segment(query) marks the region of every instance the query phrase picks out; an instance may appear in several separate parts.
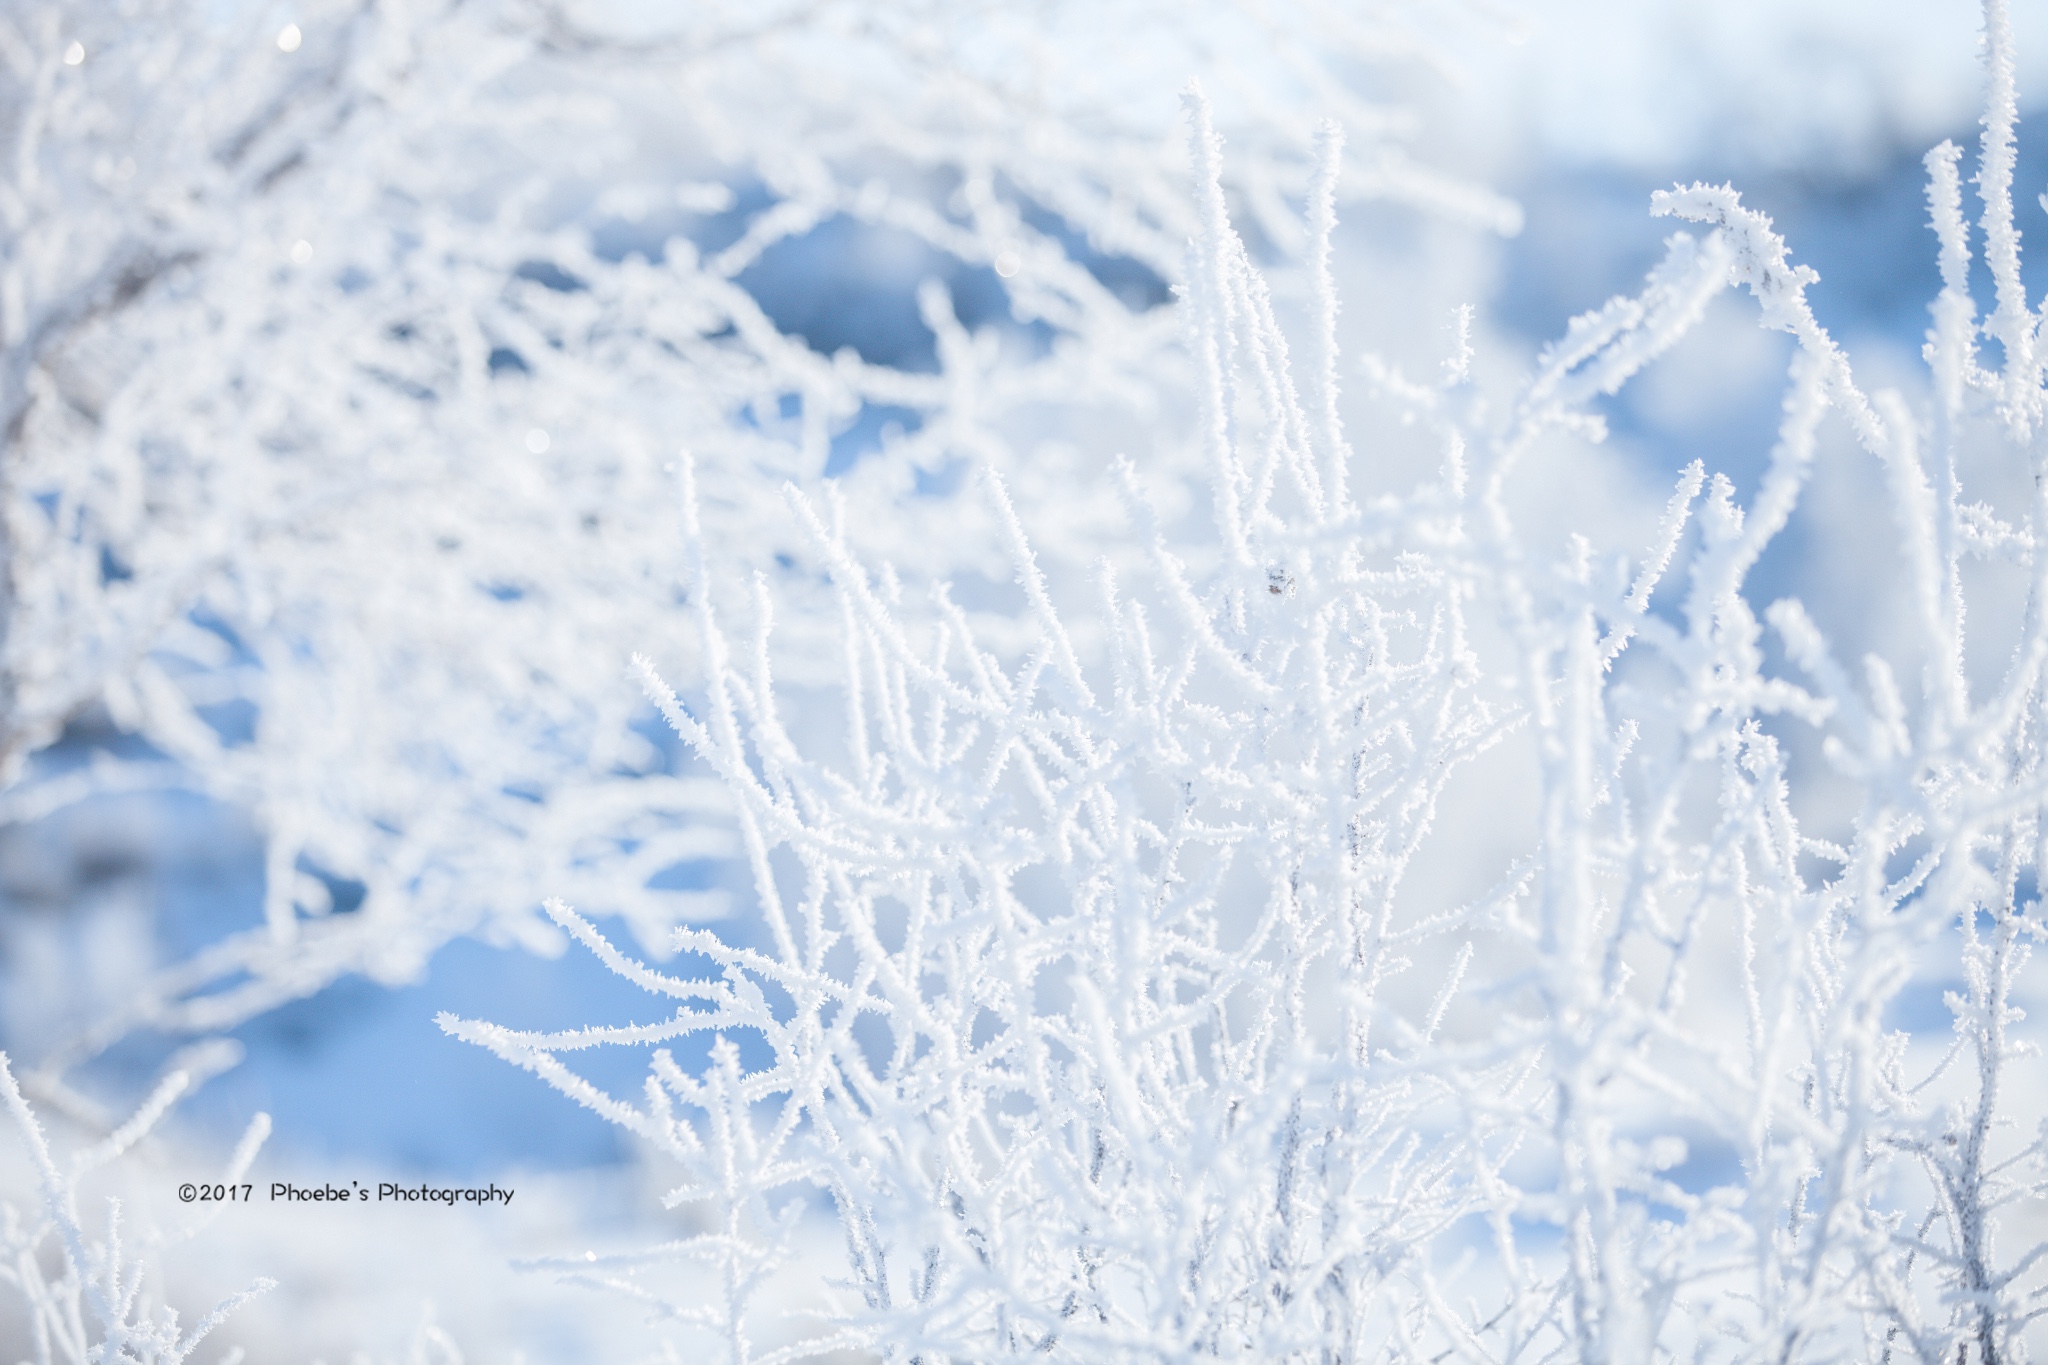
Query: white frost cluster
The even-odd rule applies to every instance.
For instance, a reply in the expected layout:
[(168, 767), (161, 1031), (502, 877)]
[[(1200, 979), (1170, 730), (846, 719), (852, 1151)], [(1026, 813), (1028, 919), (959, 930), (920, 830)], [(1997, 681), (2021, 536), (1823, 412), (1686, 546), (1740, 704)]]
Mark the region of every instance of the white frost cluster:
[[(1928, 339), (1931, 402), (1865, 392), (1804, 298), (1815, 277), (1728, 187), (1661, 193), (1654, 211), (1706, 227), (1675, 235), (1642, 292), (1578, 318), (1508, 403), (1476, 396), (1462, 339), (1440, 385), (1367, 364), (1385, 407), (1437, 436), (1436, 478), (1398, 496), (1353, 497), (1326, 269), (1335, 133), (1309, 201), (1317, 303), (1307, 363), (1292, 360), (1267, 287), (1230, 224), (1206, 105), (1190, 101), (1199, 222), (1182, 277), (1212, 532), (1191, 546), (1169, 544), (1141, 470), (1121, 464), (1114, 491), (1139, 556), (1102, 564), (1091, 600), (1058, 600), (1024, 529), (1062, 509), (1015, 505), (994, 471), (979, 482), (1018, 593), (1010, 632), (977, 629), (943, 582), (858, 553), (839, 505), (786, 489), (808, 565), (840, 603), (838, 733), (778, 697), (773, 586), (729, 561), (699, 491), (687, 488), (692, 599), (708, 678), (691, 704), (646, 672), (667, 719), (728, 788), (760, 903), (759, 933), (682, 931), (680, 970), (636, 963), (565, 906), (554, 917), (615, 969), (676, 1006), (661, 1023), (541, 1034), (443, 1019), (674, 1157), (701, 1233), (576, 1275), (633, 1291), (740, 1363), (851, 1349), (900, 1360), (1872, 1361), (2019, 1362), (2038, 1352), (2048, 1281), (2043, 1132), (2019, 987), (2041, 920), (2048, 713), (2042, 316), (2021, 292), (2011, 193), (2015, 101), (2003, 0), (1985, 3), (1991, 86), (1977, 180), (1997, 306), (1978, 319), (1953, 145), (1927, 158), (1945, 285)], [(1779, 440), (1754, 498), (1692, 466), (1648, 547), (1529, 543), (1507, 489), (1515, 469), (1601, 427), (1597, 408), (1734, 287), (1795, 344)], [(1906, 573), (1898, 657), (1839, 661), (1796, 597), (1756, 606), (1747, 580), (1795, 511), (1831, 419), (1885, 489)], [(1490, 895), (1446, 905), (1409, 891), (1420, 868), (1470, 847), (1436, 826), (1453, 785), (1497, 755), (1520, 756), (1537, 790), (1525, 829), (1505, 791), (1499, 816), (1522, 845)], [(844, 1232), (850, 1274), (812, 1337), (764, 1348), (765, 1286), (818, 1189)], [(642, 1096), (605, 1095), (574, 1071), (580, 1049), (656, 1045)], [(1931, 1048), (1889, 1013), (1909, 981), (1949, 980), (1950, 1036)], [(666, 1258), (707, 1264), (710, 1301), (663, 1300), (641, 1272)], [(1846, 818), (1802, 795), (1832, 782), (1855, 793)]]
[[(550, 944), (536, 891), (624, 916), (650, 967), (558, 900), (552, 923), (674, 1010), (656, 1023), (540, 1033), (443, 1018), (678, 1162), (685, 1237), (647, 1252), (562, 1262), (736, 1365), (845, 1353), (907, 1361), (1853, 1361), (2015, 1365), (2048, 1348), (2048, 1137), (2022, 1005), (2048, 855), (2048, 561), (2048, 342), (2020, 279), (2012, 46), (2005, 0), (1984, 0), (1990, 88), (1970, 226), (1955, 146), (1927, 157), (1941, 268), (1924, 397), (1866, 391), (1806, 302), (1816, 277), (1731, 187), (1675, 188), (1652, 207), (1686, 223), (1640, 292), (1580, 316), (1510, 393), (1481, 382), (1469, 312), (1436, 379), (1339, 353), (1333, 247), (1340, 194), (1512, 229), (1512, 207), (1415, 166), (1334, 70), (1410, 52), (1403, 29), (1326, 7), (1059, 4), (703, 3), (660, 28), (573, 4), (316, 6), (292, 17), (141, 2), (114, 13), (28, 5), (0, 17), (0, 763), (7, 820), (151, 784), (192, 784), (253, 810), (268, 842), (266, 922), (167, 969), (97, 1027), (0, 1090), (29, 1156), (37, 1207), (0, 1210), (0, 1278), (25, 1306), (37, 1361), (181, 1361), (221, 1316), (181, 1330), (111, 1208), (102, 1236), (79, 1213), (80, 1175), (130, 1148), (193, 1080), (184, 1068), (67, 1171), (22, 1096), (83, 1114), (67, 1071), (137, 1029), (213, 1034), (353, 971), (398, 982), (458, 934)], [(1777, 447), (1754, 496), (1693, 465), (1647, 545), (1531, 535), (1516, 482), (1604, 431), (1599, 408), (1733, 289), (1794, 347)], [(1761, 602), (1755, 572), (1840, 435), (1889, 506), (1906, 585), (1880, 652), (1844, 661), (1799, 599)], [(838, 241), (859, 277), (925, 281), (895, 352), (838, 348), (803, 261)], [(665, 869), (739, 852), (757, 911), (707, 929), (719, 906), (650, 887)], [(66, 769), (36, 756), (95, 705), (154, 753)], [(576, 1053), (614, 1044), (653, 1050), (639, 1095), (609, 1095), (576, 1071)], [(616, 674), (635, 648), (644, 685), (695, 765), (634, 734)], [(1126, 94), (1218, 65), (1236, 78), (1187, 97), (1184, 141)], [(818, 1207), (844, 1236), (844, 1277), (790, 1297)], [(1434, 471), (1409, 486), (1379, 460), (1421, 431)], [(1946, 1038), (1897, 1006), (1945, 989)], [(1306, 308), (1266, 267), (1305, 256)], [(1968, 284), (1978, 251), (1996, 286), (1983, 316)], [(867, 458), (840, 439), (894, 413)]]
[[(1159, 62), (1176, 70), (1227, 43), (1243, 74), (1236, 125), (1259, 144), (1288, 149), (1322, 104), (1353, 128), (1360, 193), (1510, 226), (1513, 208), (1414, 165), (1397, 150), (1398, 119), (1329, 79), (1277, 101), (1272, 74), (1383, 57), (1389, 26), (1321, 11), (1263, 24), (1253, 8), (1186, 26), (1155, 4), (1039, 6), (1028, 27), (995, 4), (694, 4), (654, 31), (623, 8), (487, 3), (308, 6), (289, 23), (242, 5), (19, 6), (1, 16), (0, 327), (0, 820), (27, 821), (116, 791), (192, 786), (254, 814), (267, 846), (265, 922), (135, 985), (118, 1009), (37, 1068), (45, 1085), (137, 1028), (204, 1036), (358, 971), (390, 984), (415, 978), (438, 945), (467, 932), (546, 949), (560, 940), (532, 909), (542, 886), (628, 916), (651, 946), (721, 903), (646, 885), (665, 870), (728, 851), (701, 816), (717, 799), (628, 726), (638, 699), (617, 683), (631, 652), (674, 638), (681, 556), (670, 473), (680, 450), (694, 451), (725, 559), (768, 570), (799, 545), (774, 489), (819, 482), (850, 423), (895, 414), (888, 458), (860, 460), (839, 479), (880, 544), (922, 479), (941, 501), (958, 460), (1009, 463), (1143, 427), (1180, 379), (1175, 321), (1153, 296), (1190, 224), (1170, 132), (1111, 95), (1127, 75), (1080, 32), (1176, 33)], [(902, 290), (908, 340), (888, 355), (807, 345), (801, 294), (836, 272)], [(30, 759), (95, 707), (152, 755), (45, 769)], [(1258, 160), (1237, 189), (1270, 210), (1301, 167), (1279, 153)], [(980, 292), (971, 328), (940, 281), (908, 298), (926, 272)], [(935, 541), (937, 571), (981, 552)], [(811, 262), (834, 241), (854, 243), (853, 262)], [(334, 887), (354, 883), (362, 903), (335, 914)]]
[[(160, 1263), (168, 1239), (131, 1229), (124, 1247), (121, 1202), (107, 1199), (103, 1235), (94, 1237), (79, 1209), (80, 1186), (93, 1171), (119, 1159), (157, 1124), (193, 1080), (187, 1070), (172, 1070), (136, 1114), (101, 1141), (60, 1166), (38, 1121), (29, 1110), (4, 1054), (0, 1054), (0, 1108), (29, 1153), (39, 1187), (40, 1206), (24, 1213), (0, 1204), (0, 1279), (26, 1307), (26, 1340), (8, 1346), (45, 1365), (181, 1365), (239, 1304), (275, 1285), (264, 1279), (225, 1299), (190, 1329), (181, 1329), (176, 1310), (160, 1302)], [(222, 1180), (240, 1182), (269, 1133), (268, 1118), (259, 1114), (235, 1149)]]

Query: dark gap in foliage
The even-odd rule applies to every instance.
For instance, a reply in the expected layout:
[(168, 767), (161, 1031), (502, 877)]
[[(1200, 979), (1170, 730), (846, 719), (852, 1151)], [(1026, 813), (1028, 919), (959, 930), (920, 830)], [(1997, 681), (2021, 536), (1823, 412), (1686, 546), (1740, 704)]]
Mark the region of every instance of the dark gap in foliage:
[(520, 353), (511, 347), (501, 345), (493, 347), (487, 357), (488, 372), (494, 378), (502, 373), (531, 374), (531, 367)]
[(296, 871), (311, 877), (325, 888), (329, 899), (329, 914), (350, 914), (359, 910), (367, 895), (367, 885), (361, 880), (334, 873), (302, 854), (296, 861)]
[(581, 292), (588, 288), (587, 282), (555, 263), (547, 260), (530, 260), (521, 263), (514, 271), (515, 278), (532, 281), (556, 292)]

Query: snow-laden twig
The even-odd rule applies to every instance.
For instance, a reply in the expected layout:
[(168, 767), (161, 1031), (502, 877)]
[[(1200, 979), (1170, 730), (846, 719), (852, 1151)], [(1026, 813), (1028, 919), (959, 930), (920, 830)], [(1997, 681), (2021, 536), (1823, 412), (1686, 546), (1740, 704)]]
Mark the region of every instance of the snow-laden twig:
[[(265, 1278), (224, 1299), (189, 1329), (181, 1332), (177, 1311), (154, 1303), (148, 1282), (155, 1239), (144, 1239), (142, 1247), (123, 1246), (121, 1203), (109, 1198), (104, 1237), (89, 1232), (78, 1210), (79, 1176), (114, 1157), (152, 1128), (188, 1083), (185, 1073), (172, 1071), (149, 1102), (102, 1147), (79, 1155), (68, 1173), (60, 1167), (41, 1126), (22, 1095), (6, 1055), (0, 1053), (0, 1101), (37, 1174), (41, 1207), (26, 1213), (0, 1204), (0, 1282), (18, 1293), (25, 1308), (32, 1341), (22, 1344), (40, 1365), (179, 1365), (237, 1306), (275, 1286)], [(260, 1114), (233, 1155), (225, 1179), (234, 1182), (245, 1172), (269, 1127)], [(45, 1252), (54, 1244), (62, 1272), (51, 1276)]]

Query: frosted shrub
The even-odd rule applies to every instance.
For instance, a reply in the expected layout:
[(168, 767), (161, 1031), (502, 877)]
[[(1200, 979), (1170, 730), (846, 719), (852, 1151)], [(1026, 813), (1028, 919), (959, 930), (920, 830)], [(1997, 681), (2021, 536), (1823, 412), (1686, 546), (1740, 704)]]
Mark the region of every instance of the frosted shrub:
[[(1206, 105), (1191, 102), (1198, 210), (1181, 305), (1213, 531), (1172, 545), (1142, 469), (1119, 464), (1113, 491), (1141, 556), (1103, 564), (1092, 602), (1058, 600), (1025, 531), (1066, 509), (1016, 505), (993, 471), (977, 479), (1020, 595), (1007, 629), (970, 620), (944, 582), (857, 554), (840, 505), (791, 487), (788, 509), (841, 610), (839, 730), (778, 701), (772, 585), (736, 572), (686, 471), (689, 591), (708, 678), (691, 704), (645, 673), (668, 721), (726, 785), (758, 895), (759, 929), (678, 934), (679, 967), (651, 970), (559, 904), (556, 922), (676, 1011), (658, 1023), (545, 1034), (443, 1020), (669, 1153), (701, 1231), (649, 1255), (575, 1267), (718, 1339), (735, 1363), (854, 1348), (899, 1360), (1651, 1360), (2015, 1362), (2031, 1358), (2044, 1291), (2040, 1106), (2024, 1084), (2019, 983), (2039, 930), (2048, 583), (2041, 581), (2042, 321), (2021, 292), (2011, 193), (2015, 101), (2005, 5), (1985, 3), (1991, 89), (1977, 180), (1997, 304), (1978, 320), (1954, 146), (1927, 157), (1944, 286), (1928, 338), (1929, 400), (1866, 393), (1805, 302), (1815, 278), (1729, 187), (1660, 193), (1654, 212), (1687, 221), (1641, 292), (1577, 318), (1508, 402), (1476, 396), (1462, 339), (1438, 384), (1367, 362), (1382, 407), (1435, 433), (1441, 465), (1406, 493), (1353, 495), (1353, 438), (1340, 428), (1328, 249), (1336, 136), (1309, 201), (1314, 325), (1292, 356), (1261, 276), (1230, 227)], [(1692, 466), (1647, 547), (1532, 544), (1518, 529), (1512, 475), (1601, 434), (1598, 403), (1681, 338), (1729, 287), (1795, 343), (1779, 440), (1754, 498)], [(1886, 492), (1906, 585), (1883, 649), (1845, 663), (1796, 597), (1759, 605), (1750, 581), (1837, 423)], [(809, 1340), (763, 1349), (771, 1272), (795, 1251), (806, 1191), (823, 1190), (846, 1240), (848, 1281)], [(1517, 853), (1476, 901), (1435, 903), (1419, 873), (1474, 846), (1435, 818), (1458, 784), (1518, 769), (1492, 804)], [(611, 1096), (576, 1075), (569, 1054), (602, 1044), (656, 1047), (642, 1095)], [(1908, 983), (1947, 983), (1952, 1031), (1933, 1046), (1895, 1025)], [(663, 1299), (646, 1268), (665, 1259), (706, 1265), (716, 1293)]]
[[(1328, 1324), (1365, 1330), (1386, 1273), (1363, 1262), (1332, 1299), (1325, 1261), (1361, 1246), (1414, 1242), (1458, 1207), (1456, 1158), (1404, 1150), (1403, 1128), (1445, 1097), (1426, 1077), (1370, 1074), (1366, 1057), (1391, 939), (1433, 940), (1441, 926), (1395, 929), (1386, 911), (1443, 775), (1500, 734), (1500, 716), (1477, 694), (1456, 582), (1430, 562), (1443, 522), (1353, 506), (1344, 489), (1345, 448), (1328, 404), (1311, 420), (1287, 390), (1268, 303), (1216, 203), (1202, 245), (1198, 359), (1216, 378), (1210, 417), (1227, 558), (1202, 584), (1161, 544), (1142, 580), (1151, 608), (1107, 572), (1101, 584), (1112, 680), (1098, 693), (1061, 626), (1001, 485), (987, 486), (1040, 637), (1016, 665), (990, 654), (939, 589), (927, 618), (911, 627), (898, 582), (866, 573), (800, 494), (790, 498), (847, 612), (846, 766), (835, 771), (804, 760), (776, 717), (765, 634), (745, 663), (732, 664), (710, 601), (715, 578), (700, 563), (694, 596), (713, 671), (703, 722), (660, 693), (668, 719), (734, 785), (768, 929), (760, 951), (694, 933), (677, 944), (718, 969), (700, 982), (630, 971), (650, 987), (694, 1001), (671, 1025), (550, 1039), (466, 1029), (585, 1096), (549, 1054), (573, 1042), (649, 1040), (746, 1028), (767, 1038), (773, 1067), (744, 1075), (728, 1045), (700, 1081), (662, 1055), (645, 1111), (605, 1110), (702, 1167), (703, 1192), (757, 1198), (802, 1176), (832, 1189), (881, 1338), (953, 1356), (1048, 1348), (1095, 1354), (1145, 1341), (1209, 1349), (1318, 1340)], [(1293, 1148), (1282, 1225), (1245, 1194), (1277, 1144)], [(1241, 397), (1274, 413), (1248, 450), (1226, 373), (1254, 381)], [(703, 1135), (671, 1110), (729, 1100)], [(1148, 515), (1135, 471), (1123, 467), (1124, 492), (1140, 522)], [(775, 1111), (757, 1136), (751, 1111), (770, 1096)], [(597, 946), (584, 922), (561, 910), (558, 919)], [(731, 1188), (758, 1172), (768, 1188)]]
[[(39, 1085), (138, 1027), (198, 1035), (226, 1028), (352, 971), (401, 982), (450, 937), (471, 932), (545, 948), (558, 938), (532, 915), (531, 888), (548, 885), (622, 915), (657, 949), (675, 924), (717, 914), (718, 896), (657, 891), (648, 881), (728, 847), (700, 818), (710, 797), (628, 727), (633, 696), (615, 684), (632, 650), (679, 637), (671, 465), (685, 442), (695, 453), (721, 562), (768, 570), (803, 551), (774, 490), (837, 473), (872, 545), (896, 542), (894, 505), (946, 498), (956, 457), (1050, 470), (1095, 432), (1142, 424), (1183, 381), (1176, 326), (1161, 289), (1189, 219), (1169, 137), (1116, 98), (1127, 70), (1095, 61), (1103, 22), (1176, 70), (1226, 40), (1246, 63), (1233, 126), (1267, 149), (1232, 189), (1283, 232), (1280, 191), (1298, 179), (1306, 104), (1262, 96), (1271, 72), (1381, 49), (1389, 27), (1330, 14), (1187, 27), (1172, 6), (1090, 4), (1034, 14), (1073, 37), (1025, 63), (968, 36), (1006, 23), (1000, 6), (696, 5), (650, 33), (603, 9), (491, 4), (304, 7), (286, 27), (240, 6), (18, 7), (0, 19), (6, 170), (0, 173), (0, 485), (5, 491), (0, 633), (0, 818), (23, 822), (108, 793), (186, 784), (253, 812), (267, 843), (264, 921), (137, 985), (119, 1010), (37, 1067)], [(1416, 166), (1397, 148), (1398, 118), (1323, 81), (1312, 94), (1352, 129), (1359, 192), (1507, 228), (1512, 208)], [(907, 315), (846, 346), (798, 305), (837, 272)], [(70, 768), (29, 766), (30, 757), (96, 708), (153, 751)], [(984, 558), (965, 538), (928, 540), (935, 574)], [(807, 639), (810, 596), (792, 593), (785, 626)], [(662, 666), (694, 678), (698, 662), (681, 646)]]

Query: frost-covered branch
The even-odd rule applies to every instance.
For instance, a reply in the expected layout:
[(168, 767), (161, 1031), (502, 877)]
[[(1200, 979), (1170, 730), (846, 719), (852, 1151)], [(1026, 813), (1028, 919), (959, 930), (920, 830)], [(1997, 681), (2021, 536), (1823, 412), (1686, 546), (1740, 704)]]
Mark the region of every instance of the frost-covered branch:
[[(225, 1299), (189, 1329), (181, 1331), (177, 1311), (155, 1303), (150, 1278), (162, 1238), (146, 1234), (140, 1247), (124, 1245), (121, 1203), (108, 1198), (104, 1235), (89, 1231), (78, 1209), (79, 1179), (93, 1168), (115, 1159), (150, 1130), (188, 1085), (186, 1072), (172, 1071), (138, 1113), (101, 1146), (78, 1154), (68, 1171), (60, 1167), (40, 1124), (26, 1103), (5, 1055), (0, 1053), (0, 1102), (18, 1139), (25, 1145), (39, 1185), (40, 1207), (24, 1211), (0, 1203), (0, 1283), (21, 1297), (31, 1338), (17, 1346), (39, 1365), (179, 1365), (240, 1303), (275, 1286), (265, 1279)], [(268, 1117), (259, 1115), (234, 1153), (222, 1181), (240, 1182), (268, 1132)], [(51, 1249), (55, 1249), (57, 1273), (51, 1272)]]
[[(1223, 148), (1199, 95), (1187, 103), (1196, 174), (1182, 313), (1211, 524), (1205, 537), (1168, 536), (1153, 489), (1176, 473), (1120, 463), (1112, 486), (1138, 555), (1102, 564), (1089, 601), (1044, 573), (1033, 537), (1064, 512), (1018, 500), (994, 461), (976, 479), (1017, 598), (1007, 622), (970, 618), (928, 556), (890, 565), (858, 543), (843, 503), (790, 487), (790, 521), (837, 607), (838, 714), (782, 701), (772, 582), (721, 549), (699, 474), (685, 467), (685, 532), (705, 683), (676, 692), (641, 665), (662, 714), (728, 792), (758, 900), (758, 926), (681, 935), (679, 970), (632, 961), (566, 909), (556, 916), (616, 970), (679, 1004), (662, 1023), (549, 1035), (443, 1020), (672, 1151), (725, 1236), (727, 1354), (745, 1360), (746, 1294), (804, 1184), (824, 1190), (844, 1231), (854, 1297), (830, 1309), (848, 1340), (891, 1358), (1466, 1360), (2023, 1360), (2045, 1258), (2018, 1205), (2041, 1189), (2043, 1144), (2014, 1125), (2020, 981), (2039, 930), (2046, 599), (2033, 547), (2044, 508), (1966, 482), (1992, 460), (2032, 467), (2040, 377), (2012, 309), (2010, 44), (2002, 3), (1988, 0), (1991, 100), (1979, 177), (2001, 305), (1978, 332), (1953, 147), (1929, 155), (1929, 205), (1945, 282), (1930, 339), (1932, 418), (1896, 392), (1867, 394), (1806, 301), (1818, 278), (1731, 187), (1662, 193), (1652, 211), (1691, 220), (1641, 290), (1574, 320), (1508, 402), (1478, 402), (1466, 332), (1438, 384), (1365, 362), (1380, 401), (1440, 441), (1435, 477), (1371, 500), (1350, 492), (1360, 425), (1337, 421), (1327, 175), (1310, 197), (1311, 373), (1299, 382), (1270, 288), (1228, 220)], [(1753, 498), (1697, 464), (1683, 473), (1647, 545), (1533, 544), (1520, 524), (1515, 481), (1604, 433), (1601, 406), (1739, 286), (1795, 345), (1777, 444)], [(1753, 574), (1823, 458), (1864, 460), (1891, 513), (1905, 582), (1881, 650), (1846, 665), (1802, 601), (1759, 602)], [(1534, 800), (1495, 799), (1509, 856), (1488, 896), (1441, 904), (1425, 871), (1468, 848), (1440, 813), (1495, 760), (1526, 763)], [(701, 1080), (663, 1051), (638, 1102), (602, 1095), (569, 1067), (572, 1049), (689, 1040), (716, 1057)], [(1981, 570), (2020, 590), (2019, 644), (1995, 671), (1975, 657)], [(1954, 1032), (1945, 1054), (1897, 1026), (1902, 991), (1943, 979)], [(1812, 797), (1824, 778), (1855, 793), (1846, 814)], [(1999, 377), (1978, 367), (1979, 334), (2006, 350)]]

